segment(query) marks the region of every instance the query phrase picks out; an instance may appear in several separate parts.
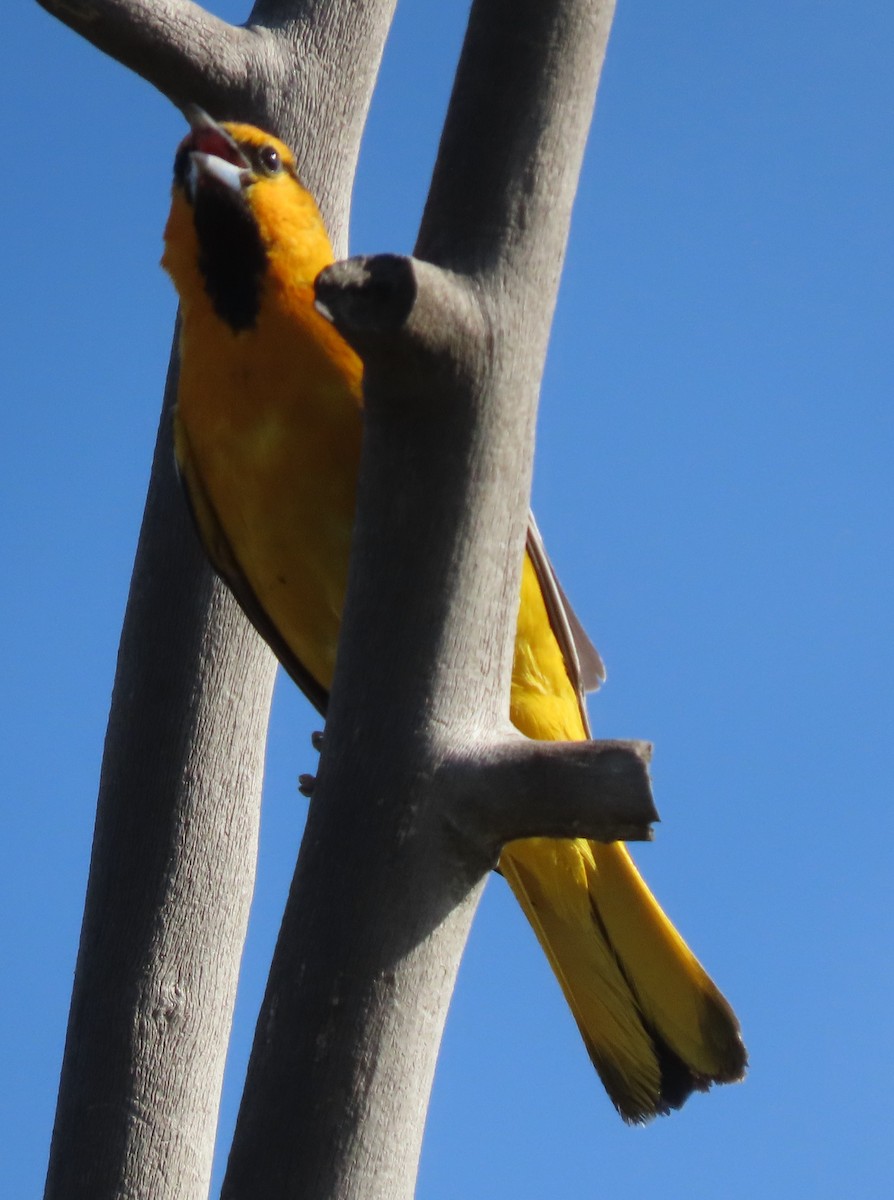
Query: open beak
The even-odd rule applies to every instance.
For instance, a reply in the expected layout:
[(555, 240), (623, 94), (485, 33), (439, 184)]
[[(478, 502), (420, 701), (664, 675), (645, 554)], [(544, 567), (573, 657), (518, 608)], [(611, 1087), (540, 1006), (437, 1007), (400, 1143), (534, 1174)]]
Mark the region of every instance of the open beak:
[(254, 179), (249, 163), (231, 136), (203, 110), (194, 105), (185, 105), (183, 111), (190, 125), (190, 131), (179, 147), (175, 158), (174, 173), (175, 182), (181, 187), (190, 203), (194, 203), (202, 186), (221, 187), (238, 194)]

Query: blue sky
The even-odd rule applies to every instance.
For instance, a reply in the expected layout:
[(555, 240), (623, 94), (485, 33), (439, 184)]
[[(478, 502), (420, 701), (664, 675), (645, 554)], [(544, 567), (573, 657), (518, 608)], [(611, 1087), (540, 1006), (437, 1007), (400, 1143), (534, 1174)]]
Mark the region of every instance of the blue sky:
[[(746, 1084), (693, 1099), (684, 1111), (644, 1129), (625, 1129), (605, 1099), (534, 939), (499, 878), (489, 884), (461, 972), (437, 1074), (420, 1178), (420, 1200), (475, 1194), (530, 1200), (559, 1196), (701, 1200), (884, 1195), (890, 1182), (892, 819), (888, 762), (892, 733), (892, 192), (890, 52), (894, 10), (882, 2), (653, 5), (620, 0), (581, 186), (543, 392), (533, 503), (563, 583), (607, 661), (610, 681), (590, 705), (597, 733), (654, 740), (654, 782), (663, 823), (638, 858), (653, 888), (740, 1013), (753, 1064)], [(0, 442), (3, 666), (0, 705), (6, 801), (0, 859), (0, 1061), (2, 1065), (0, 1195), (29, 1197), (42, 1188), (82, 905), (105, 720), (175, 312), (174, 292), (158, 267), (171, 161), (183, 119), (147, 85), (97, 53), (30, 3), (7, 18), (0, 86), (6, 118), (2, 292), (5, 437)], [(353, 248), (406, 251), (412, 246), (463, 28), (464, 7), (403, 0), (374, 104), (355, 197)], [(294, 779), (314, 765), (307, 739), (315, 721), (288, 681), (279, 680), (271, 730), (259, 877), (223, 1106), (224, 1139), (232, 1125), (254, 1019), (305, 812)], [(240, 20), (249, 6), (217, 4), (215, 12)]]

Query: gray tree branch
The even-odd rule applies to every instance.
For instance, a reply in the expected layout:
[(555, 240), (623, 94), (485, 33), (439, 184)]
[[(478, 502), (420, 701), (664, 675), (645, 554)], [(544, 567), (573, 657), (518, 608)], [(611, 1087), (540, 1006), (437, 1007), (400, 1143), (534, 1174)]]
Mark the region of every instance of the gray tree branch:
[[(443, 801), (460, 833), (487, 839), (489, 853), (497, 853), (507, 841), (526, 836), (587, 837), (602, 841), (649, 839), (651, 823), (657, 820), (648, 779), (649, 746), (638, 742), (534, 743), (511, 730), (476, 742), (466, 754), (450, 755), (438, 769), (437, 784)], [(387, 381), (387, 392), (379, 399), (402, 414), (407, 404), (426, 409), (445, 401), (453, 406), (460, 420), (466, 420), (459, 394), (473, 380), (480, 386), (487, 370), (486, 353), (491, 341), (479, 289), (466, 277), (422, 261), (393, 255), (344, 259), (323, 271), (316, 282), (317, 306), (364, 359), (366, 370)]]
[[(177, 369), (174, 353), (124, 625), (105, 749), (88, 888), (46, 1188), (50, 1200), (109, 1200), (130, 1195), (152, 1200), (196, 1200), (207, 1195), (222, 1074), (254, 874), (262, 764), (274, 660), (207, 566), (188, 518), (173, 467), (170, 424)], [(345, 246), (350, 191), (359, 138), (395, 0), (309, 0), (259, 5), (253, 19), (272, 21), (269, 29), (234, 30), (190, 3), (101, 1), (53, 3), (43, 5), (97, 45), (148, 78), (175, 101), (202, 100), (217, 114), (251, 120), (275, 109), (273, 124), (298, 148), (307, 182), (320, 195), (336, 245)], [(318, 37), (327, 41), (325, 57), (313, 50)], [(299, 29), (311, 50), (302, 54), (296, 36)]]
[(163, 416), (122, 637), (103, 761), (90, 872), (45, 1194), (55, 1200), (99, 1200), (126, 1195), (197, 1198), (207, 1193), (219, 1095), (253, 880), (267, 710), (273, 677), (273, 661), (207, 567), (184, 513), (171, 459), (168, 408)]
[[(224, 1187), (224, 1200), (283, 1200), (287, 1197), (408, 1200), (413, 1192), (428, 1096), (449, 999), (483, 879), (493, 860), (493, 838), (464, 836), (439, 803), (438, 772), (468, 754), (468, 792), (483, 793), (489, 770), (476, 773), (475, 750), (505, 736), (520, 565), (526, 525), (536, 401), (575, 187), (613, 8), (601, 0), (475, 0), (416, 253), (427, 265), (391, 258), (357, 263), (325, 273), (319, 300), (347, 330), (365, 358), (364, 443), (348, 591), (320, 770), (258, 1027)], [(539, 760), (543, 777), (573, 773), (560, 750)], [(510, 796), (490, 811), (508, 829)], [(505, 786), (510, 767), (491, 767), (489, 782)]]
[(263, 78), (264, 64), (258, 61), (269, 44), (246, 29), (230, 25), (188, 0), (37, 0), (40, 5), (102, 51), (127, 66), (171, 98), (203, 103), (245, 92), (252, 68)]

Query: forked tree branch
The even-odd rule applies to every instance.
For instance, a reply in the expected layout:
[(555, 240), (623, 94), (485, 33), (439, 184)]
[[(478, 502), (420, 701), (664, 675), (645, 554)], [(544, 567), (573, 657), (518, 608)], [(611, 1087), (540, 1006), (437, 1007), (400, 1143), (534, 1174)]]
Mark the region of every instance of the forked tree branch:
[[(611, 17), (610, 0), (476, 0), (417, 250), (426, 284), (402, 321), (382, 308), (358, 335), (366, 360), (366, 424), (357, 529), (344, 629), (321, 769), (259, 1025), (224, 1191), (225, 1197), (403, 1200), (411, 1195), (435, 1058), (457, 967), (483, 881), (500, 843), (525, 833), (644, 831), (650, 819), (644, 751), (631, 747), (530, 747), (509, 736), (505, 717), (539, 382), (579, 165)], [(173, 479), (165, 417), (129, 603), (107, 743), (90, 885), (47, 1193), (54, 1198), (197, 1197), (206, 1192), (224, 1046), (247, 910), (271, 662), (201, 563)], [(338, 248), (342, 246), (358, 139), (394, 0), (261, 1), (245, 30), (233, 30), (187, 2), (40, 1), (97, 45), (126, 62), (177, 102), (197, 101), (215, 115), (255, 120), (295, 145), (304, 181), (317, 194)], [(581, 774), (600, 785), (616, 811), (601, 825)], [(416, 312), (450, 344), (406, 338)], [(564, 807), (548, 816), (544, 796), (568, 783)], [(215, 962), (214, 989), (202, 991), (208, 961)], [(616, 794), (619, 779), (630, 785), (626, 804)], [(505, 789), (520, 786), (519, 807)]]

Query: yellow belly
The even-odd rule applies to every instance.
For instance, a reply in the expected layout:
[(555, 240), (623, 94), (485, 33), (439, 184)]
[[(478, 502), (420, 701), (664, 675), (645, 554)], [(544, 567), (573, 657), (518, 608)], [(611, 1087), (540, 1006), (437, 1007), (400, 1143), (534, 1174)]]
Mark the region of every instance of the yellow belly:
[(294, 330), (277, 331), (275, 321), (265, 323), (266, 336), (258, 331), (221, 337), (220, 325), (213, 319), (192, 322), (179, 388), (178, 415), (207, 498), (240, 569), (267, 614), (304, 667), (326, 688), (330, 687), (346, 583), (360, 451), (359, 369), (356, 394), (346, 387), (343, 343), (334, 344), (340, 356), (329, 356), (324, 338), (295, 340)]

